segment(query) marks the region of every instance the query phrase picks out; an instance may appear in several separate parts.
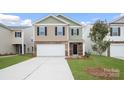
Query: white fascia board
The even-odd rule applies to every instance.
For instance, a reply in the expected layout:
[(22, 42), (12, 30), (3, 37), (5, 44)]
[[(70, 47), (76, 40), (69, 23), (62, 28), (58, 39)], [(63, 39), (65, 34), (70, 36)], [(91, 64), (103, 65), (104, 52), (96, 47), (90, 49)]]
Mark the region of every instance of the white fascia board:
[(60, 16), (59, 15), (64, 17), (80, 25), (83, 26), (83, 24), (81, 24), (81, 23), (74, 20), (73, 19), (63, 15), (60, 14), (56, 16)]
[(71, 28), (82, 28), (82, 26), (68, 26)]
[(33, 24), (37, 24), (36, 23), (45, 19), (51, 16), (52, 17), (53, 17), (58, 20), (66, 24), (70, 24), (69, 23), (55, 16), (50, 14), (50, 15), (47, 16), (38, 20), (33, 23)]
[(69, 24), (35, 24), (35, 26), (42, 26), (53, 25), (57, 25), (57, 26), (59, 25), (62, 26), (60, 25), (64, 26)]
[(109, 24), (113, 23), (119, 20), (123, 17), (124, 17), (124, 16), (119, 16), (121, 17), (116, 18), (109, 22)]

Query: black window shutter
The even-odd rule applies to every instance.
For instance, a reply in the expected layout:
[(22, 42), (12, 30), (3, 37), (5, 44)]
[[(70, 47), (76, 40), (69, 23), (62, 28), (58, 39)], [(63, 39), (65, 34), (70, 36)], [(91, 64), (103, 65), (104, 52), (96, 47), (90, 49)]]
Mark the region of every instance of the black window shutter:
[(77, 35), (79, 35), (79, 29), (77, 29)]
[(55, 27), (55, 34), (57, 37), (57, 27)]
[(20, 38), (21, 36), (21, 31), (20, 33)]
[(120, 36), (120, 27), (118, 27), (118, 36)]
[(16, 32), (15, 33), (15, 37), (17, 37)]
[(71, 29), (71, 35), (73, 35), (73, 29)]
[(39, 27), (37, 27), (37, 34), (39, 37)]
[(47, 36), (47, 27), (45, 27), (45, 36)]
[(110, 36), (112, 36), (112, 28), (110, 28)]
[(63, 37), (65, 34), (65, 27), (63, 27)]

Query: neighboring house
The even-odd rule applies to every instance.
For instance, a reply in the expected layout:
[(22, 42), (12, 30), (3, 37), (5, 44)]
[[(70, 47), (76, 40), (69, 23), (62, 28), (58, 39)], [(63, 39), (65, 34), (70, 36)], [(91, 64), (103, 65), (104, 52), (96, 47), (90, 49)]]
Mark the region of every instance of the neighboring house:
[[(103, 55), (113, 57), (118, 57), (116, 58), (120, 57), (124, 57), (124, 16), (119, 18), (118, 18), (113, 21), (109, 23), (110, 31), (110, 32), (106, 37), (107, 40), (110, 40), (110, 44), (111, 42), (109, 49), (106, 49), (108, 50), (104, 53), (103, 54)], [(94, 54), (96, 54), (92, 49), (92, 42), (88, 36), (89, 36), (90, 30), (93, 26), (94, 25), (88, 25), (83, 28), (84, 34), (83, 38), (85, 41), (85, 48), (86, 46), (85, 50), (86, 52), (90, 52)]]
[(120, 17), (116, 19), (111, 22), (110, 23), (110, 35), (107, 37), (111, 42), (110, 48), (108, 52), (108, 56), (115, 57), (124, 57), (124, 16)]
[(13, 45), (12, 44), (12, 32), (9, 27), (6, 26), (2, 24), (0, 24), (0, 55), (9, 54), (15, 54), (15, 49)]
[[(32, 48), (34, 46), (32, 41), (29, 40), (32, 38), (28, 38), (26, 37), (31, 37), (33, 33), (33, 32), (32, 30), (28, 31), (25, 30), (31, 27), (17, 26), (16, 27), (10, 26), (6, 26), (2, 24), (0, 24), (0, 44), (1, 42), (0, 47), (0, 55), (14, 54), (18, 54), (31, 53), (27, 48), (30, 46)], [(27, 41), (29, 42), (26, 42)]]
[(82, 38), (82, 24), (62, 15), (56, 15), (58, 16), (52, 15), (48, 15), (48, 16), (35, 22), (34, 24), (35, 30), (35, 47), (36, 51), (35, 52), (36, 56), (83, 56), (85, 51), (84, 46), (84, 40)]

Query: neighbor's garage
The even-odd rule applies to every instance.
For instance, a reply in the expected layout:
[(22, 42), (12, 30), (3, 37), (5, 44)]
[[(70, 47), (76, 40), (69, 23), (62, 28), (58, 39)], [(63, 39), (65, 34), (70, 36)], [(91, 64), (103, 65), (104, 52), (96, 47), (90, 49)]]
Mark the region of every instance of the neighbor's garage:
[(65, 44), (37, 44), (37, 56), (65, 56)]
[(124, 44), (111, 44), (110, 49), (110, 56), (113, 57), (124, 57)]

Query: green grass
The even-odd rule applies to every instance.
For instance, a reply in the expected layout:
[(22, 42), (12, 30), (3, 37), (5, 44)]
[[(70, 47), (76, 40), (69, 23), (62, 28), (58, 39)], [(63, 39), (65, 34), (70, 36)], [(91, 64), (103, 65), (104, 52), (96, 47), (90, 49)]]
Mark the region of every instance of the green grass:
[(22, 62), (31, 58), (32, 56), (30, 54), (26, 54), (24, 55), (19, 55), (8, 57), (0, 57), (0, 69), (2, 69), (15, 64)]
[(102, 78), (97, 77), (87, 74), (84, 70), (88, 67), (99, 67), (110, 68), (119, 69), (120, 71), (120, 77), (117, 79), (124, 80), (124, 60), (122, 60), (114, 58), (107, 57), (101, 56), (94, 56), (96, 55), (92, 56), (88, 59), (72, 59), (68, 60), (68, 64), (69, 64), (71, 70), (74, 77), (74, 79), (79, 80), (97, 80)]

